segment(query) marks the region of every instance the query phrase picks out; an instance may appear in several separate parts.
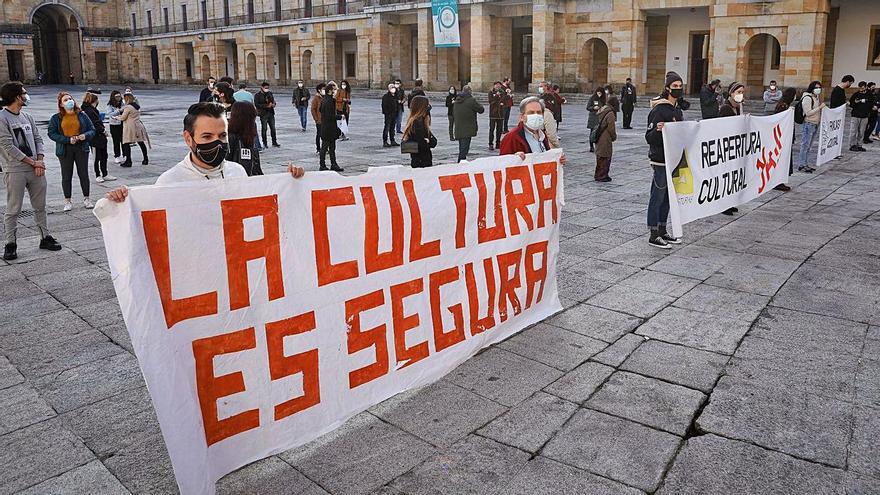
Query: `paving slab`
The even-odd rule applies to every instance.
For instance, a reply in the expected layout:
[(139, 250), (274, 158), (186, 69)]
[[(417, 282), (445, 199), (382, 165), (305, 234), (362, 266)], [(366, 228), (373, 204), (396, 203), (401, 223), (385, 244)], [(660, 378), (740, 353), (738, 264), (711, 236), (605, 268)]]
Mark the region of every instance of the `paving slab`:
[(699, 390), (705, 393), (710, 393), (730, 357), (721, 354), (700, 350), (680, 345), (670, 344), (659, 341), (650, 340), (639, 346), (620, 367), (623, 370), (645, 375)]
[(21, 347), (7, 351), (7, 356), (23, 375), (31, 379), (58, 374), (66, 370), (118, 354), (123, 353), (123, 349), (111, 341), (103, 334), (94, 330), (89, 330), (48, 345), (36, 347)]
[(79, 495), (83, 494), (108, 495), (129, 495), (130, 493), (107, 469), (100, 461), (95, 460), (50, 479), (18, 493), (17, 495)]
[(647, 269), (640, 271), (621, 281), (620, 283), (625, 286), (676, 298), (683, 295), (701, 282), (693, 278), (684, 277)]
[(506, 406), (514, 406), (562, 376), (562, 372), (543, 364), (498, 348), (490, 348), (467, 361), (449, 374), (448, 379), (459, 386)]
[(548, 495), (571, 494), (607, 495), (640, 495), (644, 493), (640, 490), (624, 485), (577, 468), (559, 463), (544, 457), (536, 457), (528, 462), (504, 490), (503, 493), (511, 495)]
[(3, 413), (0, 417), (0, 435), (6, 434), (53, 417), (57, 414), (28, 383), (23, 383), (0, 390), (0, 409)]
[(329, 493), (304, 476), (291, 466), (277, 457), (273, 456), (248, 465), (224, 477), (217, 482), (217, 495), (234, 495), (248, 493), (264, 495), (325, 495)]
[(667, 342), (725, 354), (733, 354), (742, 338), (748, 331), (751, 325), (750, 321), (736, 318), (713, 315), (708, 315), (704, 312), (685, 309), (673, 306), (666, 308), (639, 327), (635, 332), (639, 335)]
[(144, 386), (143, 378), (135, 358), (127, 353), (120, 353), (66, 370), (54, 375), (46, 375), (35, 380), (34, 385), (52, 406), (60, 413), (69, 411), (98, 401), (125, 391)]
[(866, 406), (856, 406), (854, 413), (854, 420), (852, 430), (852, 441), (850, 445), (847, 465), (850, 470), (873, 478), (880, 479), (880, 464), (876, 463), (880, 455), (880, 443), (878, 439), (880, 435), (880, 407)]
[(568, 309), (545, 321), (550, 324), (610, 343), (616, 342), (619, 338), (635, 329), (643, 320), (637, 317), (584, 303)]
[(178, 493), (178, 488), (174, 477), (170, 459), (161, 435), (154, 435), (135, 441), (102, 460), (107, 469), (132, 493), (155, 494), (173, 494)]
[(574, 403), (581, 404), (588, 399), (609, 376), (614, 372), (614, 368), (597, 362), (590, 361), (569, 372), (554, 382), (547, 386), (544, 390), (549, 393), (566, 400)]
[(672, 297), (622, 285), (617, 285), (606, 290), (589, 299), (589, 304), (600, 307), (632, 315), (641, 318), (649, 318), (676, 300)]
[(753, 321), (770, 301), (768, 297), (704, 284), (699, 285), (675, 301), (675, 307), (708, 313), (714, 315), (749, 321)]
[(512, 446), (535, 454), (577, 410), (577, 405), (546, 393), (538, 392), (533, 396), (522, 402), (476, 432), (480, 435), (490, 438), (506, 445)]
[(625, 335), (603, 351), (595, 356), (592, 360), (613, 367), (617, 367), (625, 361), (631, 353), (637, 349), (640, 345), (646, 341), (644, 337), (631, 333)]
[(498, 347), (547, 365), (562, 371), (570, 371), (608, 346), (605, 342), (551, 325), (541, 323), (519, 333), (499, 344)]
[(14, 365), (12, 365), (6, 357), (0, 354), (0, 390), (22, 383), (25, 379), (24, 378)]

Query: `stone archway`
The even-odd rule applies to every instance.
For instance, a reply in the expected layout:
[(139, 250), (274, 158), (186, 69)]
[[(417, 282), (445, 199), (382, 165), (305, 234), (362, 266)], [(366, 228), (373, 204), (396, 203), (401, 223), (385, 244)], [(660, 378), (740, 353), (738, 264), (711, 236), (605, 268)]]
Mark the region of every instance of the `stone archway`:
[(59, 3), (57, 4), (44, 4), (37, 7), (31, 12), (30, 20), (36, 27), (35, 35), (33, 40), (34, 46), (35, 70), (43, 74), (43, 81), (52, 84), (64, 82), (69, 83), (72, 75), (74, 82), (82, 82), (84, 76), (81, 46), (81, 29), (83, 25), (83, 20), (79, 13), (67, 5)]
[(206, 54), (202, 56), (201, 61), (200, 67), (201, 71), (201, 79), (206, 82), (210, 76), (211, 78), (211, 69), (210, 60), (209, 56)]
[(741, 82), (746, 85), (748, 98), (760, 98), (766, 85), (772, 80), (782, 83), (783, 76), (783, 64), (782, 45), (776, 37), (768, 33), (758, 33), (751, 37), (746, 43), (743, 49), (743, 62)]
[(132, 61), (132, 76), (134, 81), (140, 81), (141, 79), (140, 69), (139, 62), (138, 58), (133, 58)]
[(312, 78), (312, 50), (306, 50), (302, 53), (301, 60), (301, 78), (307, 83), (311, 82)]
[(163, 73), (165, 81), (170, 81), (174, 80), (173, 71), (173, 67), (171, 57), (166, 56), (164, 60), (163, 66), (164, 74)]
[(608, 46), (604, 40), (594, 37), (585, 41), (581, 48), (578, 60), (578, 75), (577, 79), (579, 88), (582, 92), (590, 93), (598, 86), (603, 86), (608, 83), (609, 55), (609, 51)]
[(257, 64), (256, 57), (254, 52), (249, 52), (246, 57), (246, 80), (255, 84), (257, 80)]

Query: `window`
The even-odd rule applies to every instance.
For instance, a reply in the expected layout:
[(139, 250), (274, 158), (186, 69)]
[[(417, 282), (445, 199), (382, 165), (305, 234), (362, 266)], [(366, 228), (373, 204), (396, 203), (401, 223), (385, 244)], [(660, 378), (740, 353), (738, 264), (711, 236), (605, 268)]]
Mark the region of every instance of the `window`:
[(338, 14), (345, 14), (346, 12), (346, 0), (338, 0), (337, 4)]
[(153, 29), (152, 16), (152, 12), (151, 10), (147, 10), (147, 26), (148, 34), (152, 34), (153, 32), (152, 27)]
[(345, 55), (345, 78), (356, 78), (356, 73), (355, 71), (356, 67), (356, 53), (352, 52), (346, 52)]
[(312, 1), (310, 0), (304, 0), (304, 12), (303, 17), (307, 18), (312, 16)]
[(164, 6), (163, 11), (163, 17), (165, 32), (168, 32), (170, 29), (169, 15), (168, 8)]
[(254, 23), (254, 17), (255, 13), (254, 2), (253, 0), (248, 0), (247, 5), (247, 21), (250, 25), (250, 23)]
[(131, 13), (131, 23), (132, 31), (133, 35), (136, 35), (137, 29), (137, 20), (136, 13)]
[(230, 24), (230, 20), (229, 15), (230, 17), (229, 6), (229, 1), (227, 0), (223, 0), (223, 9), (224, 21), (224, 25), (228, 26)]
[(188, 22), (187, 9), (187, 5), (183, 4), (181, 7), (182, 23), (183, 29), (184, 31), (188, 30)]
[(208, 27), (207, 0), (202, 0), (201, 3), (201, 7), (202, 25), (203, 29), (207, 29)]
[(873, 70), (880, 70), (880, 25), (875, 25), (870, 27), (870, 38), (867, 68)]
[(776, 38), (771, 36), (770, 38), (771, 46), (771, 70), (778, 70), (780, 66), (781, 58), (781, 47), (779, 42)]
[(282, 1), (280, 0), (275, 0), (274, 4), (275, 10), (275, 20), (278, 21), (282, 20)]

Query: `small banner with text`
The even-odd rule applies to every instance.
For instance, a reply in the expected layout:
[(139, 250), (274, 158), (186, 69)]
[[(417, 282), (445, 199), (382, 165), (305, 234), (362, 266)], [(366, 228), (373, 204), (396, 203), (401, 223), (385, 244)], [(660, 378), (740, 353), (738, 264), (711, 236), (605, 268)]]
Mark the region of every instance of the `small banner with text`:
[(459, 12), (457, 0), (432, 0), (432, 6), (434, 46), (440, 48), (461, 47), (459, 23)]
[(842, 155), (842, 146), (844, 141), (846, 105), (842, 105), (836, 108), (825, 107), (822, 109), (819, 134), (819, 140), (816, 165), (818, 167)]

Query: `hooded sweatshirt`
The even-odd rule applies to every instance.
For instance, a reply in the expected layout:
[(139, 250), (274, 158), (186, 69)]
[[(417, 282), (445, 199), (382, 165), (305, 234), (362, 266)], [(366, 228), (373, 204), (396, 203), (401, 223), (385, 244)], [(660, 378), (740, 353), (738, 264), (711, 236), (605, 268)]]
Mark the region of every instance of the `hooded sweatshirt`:
[(657, 131), (657, 124), (660, 122), (672, 122), (683, 121), (683, 111), (667, 99), (662, 97), (651, 101), (652, 109), (648, 116), (648, 128), (645, 135), (646, 142), (649, 144), (649, 152), (648, 156), (652, 165), (659, 166), (665, 166), (665, 157), (663, 145), (662, 131)]

